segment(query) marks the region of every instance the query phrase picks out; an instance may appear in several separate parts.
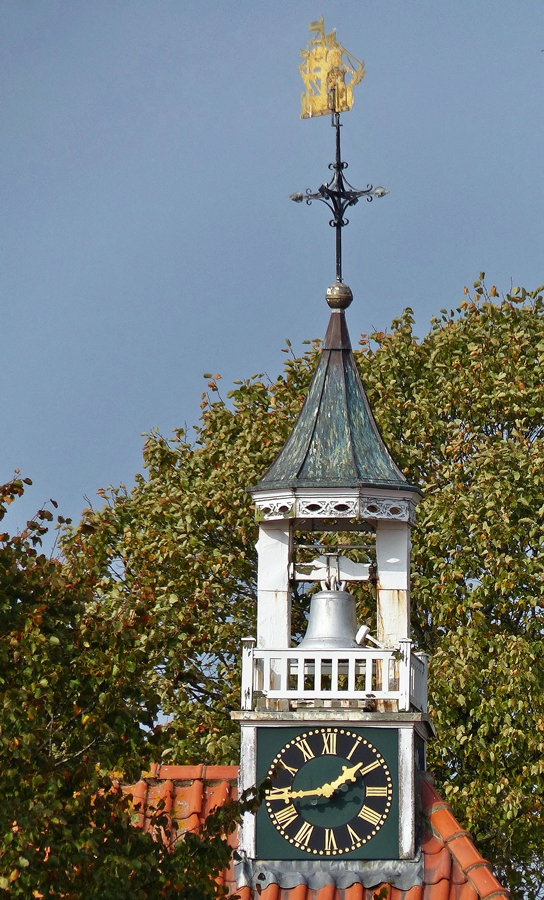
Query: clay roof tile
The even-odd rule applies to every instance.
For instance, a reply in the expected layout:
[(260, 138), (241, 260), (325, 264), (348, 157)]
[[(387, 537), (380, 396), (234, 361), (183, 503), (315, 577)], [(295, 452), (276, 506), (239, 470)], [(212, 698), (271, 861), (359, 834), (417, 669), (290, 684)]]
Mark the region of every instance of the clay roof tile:
[(177, 785), (173, 813), (176, 819), (181, 820), (185, 819), (192, 815), (196, 815), (200, 820), (203, 806), (203, 782), (200, 780), (195, 780), (188, 785)]
[(443, 841), (430, 833), (425, 834), (422, 841), (422, 850), (426, 856), (430, 856), (442, 852), (445, 846)]
[(392, 887), (389, 894), (390, 900), (403, 900), (406, 892), (393, 887)]
[(462, 883), (454, 882), (451, 883), (449, 900), (478, 900), (478, 895), (473, 886), (465, 879)]
[(450, 884), (449, 879), (442, 879), (436, 884), (424, 884), (423, 900), (449, 900)]
[(423, 894), (423, 886), (415, 885), (404, 893), (404, 900), (422, 900)]
[(452, 884), (463, 884), (467, 883), (467, 878), (465, 874), (455, 859), (452, 862), (451, 880)]
[(438, 884), (442, 879), (446, 879), (450, 883), (451, 870), (452, 866), (452, 857), (447, 847), (443, 845), (442, 849), (438, 853), (428, 854), (424, 851), (425, 855), (425, 866), (424, 873), (425, 883), (431, 885)]

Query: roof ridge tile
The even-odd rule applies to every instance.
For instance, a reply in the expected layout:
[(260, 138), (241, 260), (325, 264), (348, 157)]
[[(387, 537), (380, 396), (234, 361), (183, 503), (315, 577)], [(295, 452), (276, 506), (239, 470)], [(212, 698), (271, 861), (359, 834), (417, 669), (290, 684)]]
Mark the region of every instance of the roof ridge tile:
[(203, 767), (202, 778), (207, 781), (226, 781), (237, 780), (239, 767), (236, 765), (207, 765)]
[(165, 765), (159, 764), (157, 767), (155, 777), (161, 780), (167, 779), (178, 780), (197, 780), (203, 778), (203, 772), (205, 768), (204, 764), (192, 765)]
[(466, 869), (466, 873), (469, 880), (474, 886), (482, 900), (488, 900), (489, 897), (501, 895), (510, 898), (510, 893), (504, 890), (494, 875), (492, 869), (491, 864), (484, 861), (480, 863), (476, 863)]
[(483, 858), (469, 837), (465, 834), (459, 834), (446, 841), (449, 849), (452, 855), (459, 863), (468, 877), (468, 869), (477, 863), (482, 862)]
[(492, 864), (488, 861), (482, 858), (481, 860), (471, 864), (465, 868), (465, 873), (468, 874), (472, 870), (481, 867), (485, 867), (492, 870)]

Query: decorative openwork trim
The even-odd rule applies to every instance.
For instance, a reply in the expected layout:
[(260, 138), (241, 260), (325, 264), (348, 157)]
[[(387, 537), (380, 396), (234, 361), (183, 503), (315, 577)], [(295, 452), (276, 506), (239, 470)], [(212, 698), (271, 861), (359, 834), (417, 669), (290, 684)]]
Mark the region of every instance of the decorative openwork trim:
[(312, 518), (337, 518), (380, 520), (394, 520), (415, 523), (415, 504), (409, 500), (363, 495), (353, 492), (350, 497), (344, 493), (326, 496), (308, 496), (304, 497), (286, 494), (279, 497), (262, 497), (256, 500), (256, 517), (258, 521), (266, 521), (293, 518), (307, 519)]
[(361, 497), (360, 506), (360, 516), (365, 519), (369, 518), (380, 519), (391, 519), (401, 521), (407, 521), (413, 524), (415, 520), (415, 512), (412, 504), (404, 500), (397, 500), (372, 497)]
[(299, 518), (321, 518), (325, 517), (338, 518), (359, 518), (359, 507), (358, 498), (337, 498), (319, 498), (297, 499), (296, 506), (296, 516)]
[(257, 521), (290, 518), (294, 517), (295, 513), (295, 505), (293, 497), (282, 497), (284, 498), (256, 501), (256, 517)]

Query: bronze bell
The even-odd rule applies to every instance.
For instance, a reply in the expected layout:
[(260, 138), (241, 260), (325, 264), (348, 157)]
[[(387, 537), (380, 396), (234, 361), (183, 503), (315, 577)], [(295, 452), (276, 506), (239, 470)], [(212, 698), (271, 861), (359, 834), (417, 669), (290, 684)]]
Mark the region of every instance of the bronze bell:
[(331, 590), (323, 590), (313, 595), (311, 601), (309, 618), (305, 636), (299, 645), (300, 649), (343, 649), (356, 648), (360, 645), (356, 642), (357, 627), (355, 598), (347, 591)]

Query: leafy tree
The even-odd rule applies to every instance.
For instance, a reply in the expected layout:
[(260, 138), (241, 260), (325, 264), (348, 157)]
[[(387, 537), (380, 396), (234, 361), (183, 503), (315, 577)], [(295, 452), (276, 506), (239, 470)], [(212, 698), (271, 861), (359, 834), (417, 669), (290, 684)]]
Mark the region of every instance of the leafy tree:
[[(89, 569), (80, 576), (39, 552), (40, 541), (53, 514), (44, 508), (19, 536), (0, 535), (0, 686), (2, 701), (0, 724), (0, 766), (3, 798), (0, 807), (0, 894), (24, 898), (93, 898), (97, 900), (148, 899), (174, 896), (194, 900), (222, 895), (213, 878), (231, 859), (225, 836), (231, 831), (240, 808), (236, 805), (211, 816), (202, 832), (177, 840), (174, 854), (160, 841), (154, 840), (153, 830), (171, 828), (160, 807), (150, 811), (150, 834), (134, 827), (131, 798), (122, 791), (116, 778), (134, 782), (160, 749), (161, 733), (155, 726), (160, 699), (149, 680), (137, 678), (138, 671), (149, 667), (148, 644), (140, 639), (146, 627), (144, 606), (132, 608), (129, 615), (119, 608), (114, 591), (107, 599), (97, 593), (95, 574)], [(24, 490), (24, 481), (18, 477), (0, 488), (0, 521), (8, 505)]]
[[(440, 788), (481, 849), (519, 896), (535, 897), (544, 866), (542, 801), (544, 785), (544, 721), (543, 578), (544, 488), (543, 395), (544, 325), (542, 288), (529, 294), (516, 288), (501, 299), (495, 287), (487, 292), (482, 275), (455, 312), (443, 310), (424, 339), (414, 337), (411, 309), (393, 322), (391, 332), (363, 336), (356, 357), (375, 415), (399, 465), (425, 492), (413, 534), (413, 626), (419, 648), (431, 653), (430, 700), (439, 738), (430, 744), (429, 762)], [(315, 364), (318, 341), (301, 358), (290, 358), (283, 373), (273, 383), (260, 376), (238, 383), (223, 401), (217, 376), (209, 378), (194, 444), (180, 429), (169, 442), (153, 431), (144, 447), (145, 476), (138, 476), (133, 490), (109, 489), (103, 509), (86, 511), (79, 526), (65, 537), (64, 550), (69, 577), (82, 579), (92, 572), (96, 606), (114, 610), (118, 626), (135, 628), (140, 636), (141, 657), (134, 672), (170, 720), (163, 732), (163, 756), (189, 762), (237, 762), (237, 733), (228, 713), (238, 707), (240, 638), (255, 631), (256, 528), (246, 487), (257, 482), (285, 440), (299, 409)]]

